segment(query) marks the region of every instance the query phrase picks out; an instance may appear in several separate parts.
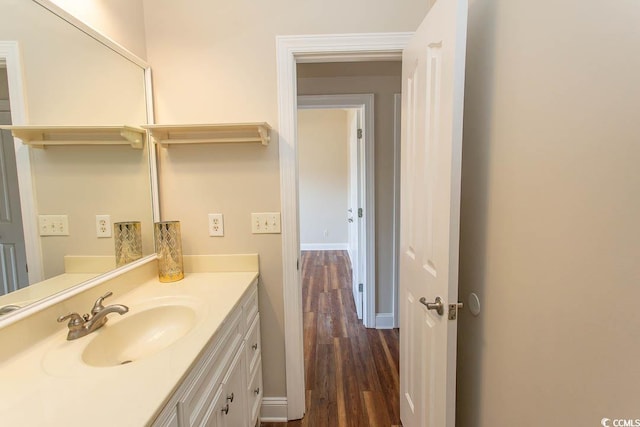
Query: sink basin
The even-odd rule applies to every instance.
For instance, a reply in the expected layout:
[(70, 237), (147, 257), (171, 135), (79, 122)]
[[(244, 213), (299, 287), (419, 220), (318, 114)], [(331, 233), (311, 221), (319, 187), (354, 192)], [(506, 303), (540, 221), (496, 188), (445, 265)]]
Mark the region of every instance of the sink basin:
[(85, 364), (96, 367), (107, 367), (130, 363), (152, 355), (168, 347), (185, 335), (193, 328), (197, 319), (196, 313), (191, 307), (182, 305), (166, 305), (147, 309), (138, 313), (128, 314), (117, 322), (107, 325), (93, 334), (94, 336), (82, 353), (82, 359)]

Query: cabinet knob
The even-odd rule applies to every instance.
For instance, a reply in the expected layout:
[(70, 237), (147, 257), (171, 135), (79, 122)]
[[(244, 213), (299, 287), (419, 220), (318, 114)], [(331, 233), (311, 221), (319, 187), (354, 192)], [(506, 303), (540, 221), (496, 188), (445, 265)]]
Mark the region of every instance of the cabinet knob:
[(231, 395), (227, 395), (226, 399), (227, 401), (232, 403), (234, 399), (234, 394), (232, 391)]
[(256, 344), (255, 342), (252, 346), (252, 348), (254, 351), (257, 350), (258, 346), (257, 342)]
[(222, 408), (221, 413), (222, 411), (225, 415), (228, 414), (229, 410), (229, 405), (228, 402), (224, 408)]
[(258, 395), (260, 394), (260, 387), (257, 387), (254, 391), (255, 394)]

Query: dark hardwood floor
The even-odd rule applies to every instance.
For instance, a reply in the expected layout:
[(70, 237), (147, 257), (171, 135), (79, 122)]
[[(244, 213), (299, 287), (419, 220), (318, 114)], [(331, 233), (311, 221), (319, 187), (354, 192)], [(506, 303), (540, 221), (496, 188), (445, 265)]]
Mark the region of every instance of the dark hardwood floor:
[(306, 414), (303, 419), (286, 423), (261, 423), (262, 427), (306, 426), (321, 427), (351, 426), (356, 427), (388, 427), (401, 425), (399, 411), (399, 333), (397, 329), (391, 330), (366, 329), (357, 318), (351, 286), (351, 267), (346, 251), (304, 251), (302, 259), (303, 290), (304, 348), (306, 383)]

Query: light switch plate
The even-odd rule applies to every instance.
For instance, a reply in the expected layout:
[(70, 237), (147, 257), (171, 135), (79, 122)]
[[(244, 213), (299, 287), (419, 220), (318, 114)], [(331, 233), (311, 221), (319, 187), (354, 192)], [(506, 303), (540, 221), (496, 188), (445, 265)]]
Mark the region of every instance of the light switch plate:
[(251, 225), (253, 234), (281, 234), (281, 217), (280, 212), (268, 212), (266, 213), (251, 213)]
[(62, 236), (69, 235), (68, 216), (66, 215), (38, 215), (39, 236)]

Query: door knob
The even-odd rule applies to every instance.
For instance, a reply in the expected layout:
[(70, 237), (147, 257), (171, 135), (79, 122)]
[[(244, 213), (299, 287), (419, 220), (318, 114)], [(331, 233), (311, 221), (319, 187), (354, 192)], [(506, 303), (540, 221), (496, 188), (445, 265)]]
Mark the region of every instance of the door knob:
[(426, 301), (426, 297), (421, 297), (419, 301), (421, 303), (426, 306), (428, 310), (437, 310), (435, 311), (439, 314), (438, 315), (442, 316), (444, 312), (444, 305), (443, 301), (440, 297), (436, 297), (435, 302), (431, 303)]

